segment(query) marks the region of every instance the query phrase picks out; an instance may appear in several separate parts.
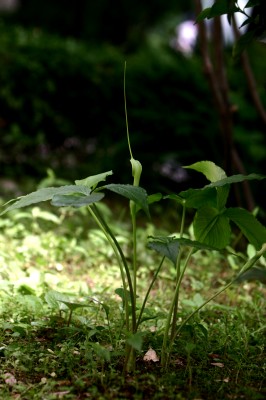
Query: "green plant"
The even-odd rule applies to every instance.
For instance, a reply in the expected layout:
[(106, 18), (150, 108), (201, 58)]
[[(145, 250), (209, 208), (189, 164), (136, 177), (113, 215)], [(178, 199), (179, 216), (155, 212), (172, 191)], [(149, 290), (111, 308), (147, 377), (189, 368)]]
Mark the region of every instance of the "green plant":
[[(84, 179), (75, 181), (75, 185), (65, 185), (57, 187), (42, 187), (36, 191), (16, 199), (11, 200), (4, 205), (5, 209), (0, 215), (10, 211), (38, 203), (50, 200), (52, 205), (58, 207), (88, 207), (89, 213), (105, 236), (113, 251), (119, 267), (122, 284), (122, 288), (118, 288), (114, 291), (122, 300), (123, 311), (122, 316), (126, 330), (125, 334), (126, 338), (124, 371), (135, 371), (136, 351), (142, 350), (143, 335), (139, 328), (143, 321), (149, 319), (145, 314), (147, 301), (154, 284), (158, 278), (165, 259), (170, 259), (176, 271), (175, 286), (165, 325), (161, 353), (161, 363), (163, 368), (167, 369), (175, 339), (186, 324), (201, 309), (212, 300), (227, 289), (251, 269), (266, 251), (266, 228), (247, 210), (240, 208), (226, 208), (231, 184), (252, 180), (263, 180), (266, 176), (256, 174), (227, 176), (224, 170), (210, 161), (203, 161), (195, 163), (185, 168), (194, 170), (203, 174), (211, 183), (199, 189), (191, 189), (175, 194), (165, 196), (164, 198), (176, 201), (182, 208), (182, 216), (179, 237), (171, 236), (150, 237), (148, 247), (157, 251), (162, 257), (160, 262), (149, 285), (143, 300), (139, 302), (138, 273), (137, 213), (142, 209), (150, 219), (149, 205), (162, 199), (161, 193), (148, 196), (146, 190), (139, 186), (142, 172), (142, 165), (138, 160), (134, 159), (131, 147), (128, 125), (125, 80), (126, 68), (125, 64), (124, 75), (124, 97), (127, 140), (132, 170), (133, 184), (107, 184), (99, 186), (100, 182), (105, 181), (108, 176), (112, 175), (112, 171), (90, 176)], [(231, 234), (230, 222), (234, 223), (246, 238), (256, 249), (255, 254), (249, 258), (234, 278), (200, 305), (177, 326), (181, 284), (192, 256), (197, 250), (205, 250), (218, 251), (225, 248), (230, 244)], [(129, 264), (127, 257), (118, 241), (114, 232), (97, 205), (104, 197), (106, 189), (129, 200), (129, 207), (131, 220), (132, 250)], [(69, 327), (74, 310), (90, 305), (73, 301), (68, 297), (56, 292), (46, 293), (46, 300), (49, 305), (58, 305), (60, 312), (62, 305), (69, 310), (67, 325)], [(189, 239), (184, 237), (186, 222), (186, 211), (188, 207), (196, 210), (193, 221), (193, 230), (195, 238)], [(109, 306), (99, 302), (105, 311), (109, 328)], [(182, 255), (185, 247), (190, 249), (183, 261)]]
[[(166, 196), (180, 203), (183, 209), (180, 233), (180, 238), (157, 238), (149, 244), (154, 249), (164, 253), (173, 263), (176, 268), (176, 288), (168, 316), (166, 326), (162, 350), (162, 365), (167, 366), (174, 341), (184, 325), (204, 306), (229, 287), (243, 275), (247, 271), (252, 268), (259, 258), (265, 253), (266, 247), (266, 230), (264, 226), (259, 223), (253, 215), (246, 210), (239, 208), (226, 208), (226, 203), (228, 198), (230, 185), (233, 183), (240, 182), (246, 179), (262, 179), (266, 177), (253, 174), (245, 177), (241, 175), (235, 175), (228, 178), (224, 171), (211, 162), (203, 161), (187, 167), (195, 170), (204, 174), (211, 183), (200, 189), (190, 189), (177, 195), (172, 195)], [(178, 304), (181, 284), (187, 267), (192, 256), (195, 251), (200, 249), (213, 250), (220, 250), (225, 248), (230, 244), (231, 233), (230, 222), (235, 223), (248, 241), (254, 245), (257, 251), (256, 254), (247, 261), (235, 277), (225, 286), (219, 290), (207, 300), (197, 307), (195, 311), (181, 322), (182, 323), (176, 328)], [(183, 238), (184, 231), (186, 210), (188, 208), (194, 208), (196, 211), (193, 221), (193, 229), (196, 241)], [(183, 263), (181, 258), (182, 250), (186, 245), (191, 248), (186, 259)]]
[[(122, 283), (122, 288), (117, 289), (116, 293), (121, 297), (123, 306), (123, 315), (126, 331), (126, 346), (124, 371), (135, 370), (135, 351), (142, 348), (143, 336), (139, 326), (147, 318), (144, 314), (147, 301), (154, 283), (158, 277), (165, 259), (169, 259), (174, 265), (176, 272), (176, 284), (164, 329), (164, 336), (161, 353), (161, 362), (164, 369), (168, 366), (174, 342), (182, 329), (197, 312), (217, 296), (228, 288), (244, 273), (249, 270), (266, 251), (266, 229), (249, 211), (239, 208), (226, 208), (230, 185), (245, 180), (264, 179), (265, 176), (253, 174), (247, 176), (239, 175), (228, 177), (222, 169), (209, 161), (202, 161), (186, 167), (202, 173), (211, 183), (199, 189), (192, 189), (176, 194), (165, 196), (165, 199), (176, 201), (182, 208), (182, 217), (179, 237), (168, 236), (150, 237), (148, 247), (155, 250), (161, 254), (162, 259), (158, 266), (142, 301), (138, 299), (138, 284), (137, 215), (141, 209), (150, 218), (149, 205), (162, 199), (162, 194), (149, 195), (139, 184), (142, 166), (133, 158), (127, 129), (128, 144), (130, 152), (133, 176), (134, 180), (133, 185), (115, 184), (107, 184), (99, 187), (99, 183), (111, 175), (111, 171), (89, 177), (85, 179), (75, 181), (75, 185), (66, 185), (58, 187), (42, 188), (25, 196), (9, 201), (1, 215), (7, 212), (41, 202), (51, 200), (51, 204), (58, 207), (87, 207), (92, 217), (104, 234), (114, 252), (119, 267)], [(248, 260), (232, 280), (199, 306), (178, 325), (177, 324), (181, 284), (192, 256), (198, 250), (218, 251), (225, 248), (229, 245), (231, 237), (230, 221), (234, 223), (256, 250), (255, 255)], [(105, 196), (105, 191), (110, 191), (127, 198), (130, 202), (130, 211), (132, 226), (132, 256), (130, 264), (110, 225), (106, 222), (100, 209), (97, 204)], [(186, 211), (189, 207), (196, 210), (193, 222), (194, 240), (184, 237), (186, 222)], [(58, 301), (65, 304), (70, 310), (68, 326), (70, 323), (73, 310), (84, 305), (62, 298)], [(182, 256), (185, 247), (191, 248), (184, 260)], [(105, 309), (108, 317), (108, 309)]]
[[(110, 399), (122, 397), (134, 400), (144, 398), (177, 399), (213, 398), (213, 393), (217, 393), (216, 399), (224, 400), (228, 394), (253, 399), (264, 398), (265, 390), (264, 378), (265, 370), (264, 360), (265, 324), (263, 312), (266, 287), (262, 284), (253, 282), (233, 286), (206, 307), (200, 310), (185, 326), (176, 338), (172, 350), (170, 367), (163, 372), (159, 362), (143, 360), (143, 356), (151, 347), (157, 361), (161, 354), (162, 335), (174, 288), (175, 267), (166, 260), (150, 294), (143, 317), (152, 318), (142, 322), (138, 329), (143, 340), (142, 351), (137, 351), (136, 374), (122, 374), (124, 358), (125, 332), (122, 303), (113, 290), (120, 286), (119, 270), (113, 252), (100, 230), (95, 227), (87, 209), (55, 208), (43, 203), (40, 209), (50, 209), (51, 214), (66, 216), (62, 225), (41, 225), (36, 234), (39, 239), (39, 250), (23, 249), (26, 262), (15, 257), (17, 249), (32, 231), (32, 208), (11, 211), (0, 222), (16, 226), (18, 214), (26, 213), (29, 218), (20, 220), (21, 229), (19, 236), (2, 226), (0, 234), (0, 247), (1, 267), (5, 264), (8, 271), (15, 263), (22, 269), (20, 274), (9, 278), (9, 285), (15, 288), (7, 294), (1, 277), (1, 345), (0, 354), (1, 358), (0, 397), (11, 398), (19, 395), (26, 399), (54, 398), (60, 396), (73, 398), (89, 396)], [(233, 255), (235, 262), (234, 269), (228, 268), (227, 256), (225, 252), (199, 250), (192, 257), (183, 279), (178, 316), (178, 325), (198, 306), (240, 269), (246, 257), (242, 241), (241, 247), (237, 246), (238, 252), (242, 248), (242, 257)], [(146, 238), (150, 235), (163, 235), (178, 231), (180, 216), (173, 201), (166, 200), (149, 209), (156, 227), (149, 221), (146, 225), (143, 216), (138, 216), (137, 240), (138, 246), (138, 312), (150, 281), (160, 260), (160, 253), (146, 249)], [(130, 265), (131, 244), (130, 235), (130, 222), (126, 216), (126, 203), (113, 201), (111, 205), (112, 215), (103, 214), (123, 249)], [(68, 295), (70, 300), (81, 304), (90, 303), (92, 307), (82, 307), (74, 310), (69, 327), (67, 323), (69, 312), (65, 307), (58, 316), (60, 303), (47, 304), (46, 295), (52, 289)], [(20, 290), (21, 278), (29, 275), (29, 264), (42, 276), (42, 287), (33, 279), (28, 279), (27, 286), (35, 292), (36, 302), (29, 293)], [(91, 302), (90, 297), (108, 305), (112, 340), (110, 336), (105, 311), (99, 303)], [(46, 245), (45, 235), (53, 246), (44, 263), (40, 255)], [(4, 374), (12, 374), (18, 383), (12, 386), (5, 384)], [(62, 269), (56, 269), (56, 247), (60, 247), (60, 262)], [(191, 225), (185, 232), (184, 237), (194, 238)], [(82, 259), (76, 256), (78, 247), (83, 247), (84, 251)], [(165, 210), (159, 221), (157, 212), (158, 206)], [(187, 343), (192, 343), (197, 346), (188, 354)], [(171, 225), (167, 222), (169, 209), (173, 210), (170, 216)], [(96, 204), (103, 211), (104, 201)], [(40, 298), (42, 302), (41, 310), (38, 305)], [(183, 248), (183, 258), (188, 250)], [(190, 209), (186, 214), (190, 221)], [(248, 251), (250, 258), (255, 253)], [(232, 238), (234, 243), (236, 231)]]

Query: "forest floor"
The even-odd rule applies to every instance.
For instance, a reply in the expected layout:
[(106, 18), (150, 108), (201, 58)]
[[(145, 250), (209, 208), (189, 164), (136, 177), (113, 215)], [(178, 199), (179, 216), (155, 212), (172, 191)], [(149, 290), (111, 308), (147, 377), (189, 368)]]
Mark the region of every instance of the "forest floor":
[[(164, 328), (173, 292), (176, 271), (170, 263), (165, 264), (150, 294), (147, 304), (146, 320), (140, 326), (142, 341), (137, 353), (135, 373), (124, 371), (126, 337), (124, 322), (123, 302), (115, 290), (121, 288), (120, 270), (103, 234), (90, 220), (86, 211), (65, 209), (55, 213), (49, 208), (36, 207), (12, 212), (0, 219), (0, 284), (1, 288), (0, 307), (0, 358), (0, 399), (36, 399), (164, 399), (194, 400), (221, 399), (266, 399), (265, 306), (266, 286), (260, 281), (246, 281), (232, 287), (206, 306), (189, 321), (175, 340), (167, 370), (162, 368), (160, 360)], [(212, 293), (234, 275), (243, 259), (224, 253), (198, 251), (193, 257), (181, 285), (178, 319), (178, 324)], [(164, 232), (164, 226), (142, 223), (138, 230), (138, 299), (142, 299), (159, 260), (158, 254), (146, 248), (147, 236)], [(126, 211), (122, 209), (116, 213), (114, 229), (118, 240), (126, 253), (130, 253), (130, 235), (125, 216)], [(107, 219), (112, 220), (111, 208), (106, 206), (102, 209)]]

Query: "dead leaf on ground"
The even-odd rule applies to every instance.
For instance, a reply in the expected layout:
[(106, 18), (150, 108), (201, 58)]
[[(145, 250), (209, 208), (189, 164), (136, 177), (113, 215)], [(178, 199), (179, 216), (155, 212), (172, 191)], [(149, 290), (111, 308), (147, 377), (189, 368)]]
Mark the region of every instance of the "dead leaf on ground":
[(145, 361), (149, 361), (158, 362), (159, 360), (159, 358), (156, 353), (151, 347), (146, 353), (144, 356), (143, 360)]
[(51, 393), (59, 398), (63, 398), (64, 395), (65, 397), (65, 395), (70, 393), (70, 391), (63, 391), (61, 392), (52, 392), (54, 393)]
[(181, 358), (178, 358), (176, 359), (172, 362), (176, 365), (180, 366), (184, 366), (186, 365), (186, 361), (185, 360)]
[(222, 368), (224, 367), (224, 364), (219, 362), (215, 363), (211, 363), (211, 365), (216, 366)]
[(17, 382), (16, 378), (10, 373), (5, 373), (4, 375), (4, 379), (6, 384), (12, 386), (16, 384)]
[(229, 378), (228, 376), (227, 378), (216, 380), (214, 381), (219, 382), (223, 382), (228, 383), (230, 379)]

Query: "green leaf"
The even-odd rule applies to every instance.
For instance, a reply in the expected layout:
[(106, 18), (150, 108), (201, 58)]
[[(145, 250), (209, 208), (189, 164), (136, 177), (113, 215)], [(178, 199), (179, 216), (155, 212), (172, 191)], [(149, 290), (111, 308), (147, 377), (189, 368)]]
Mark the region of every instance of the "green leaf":
[(78, 308), (85, 307), (90, 307), (90, 304), (78, 303), (80, 302), (73, 301), (70, 296), (64, 294), (56, 291), (51, 290), (45, 294), (45, 299), (48, 304), (51, 308), (63, 308), (59, 306), (62, 304), (65, 305), (69, 310), (73, 311)]
[[(201, 161), (186, 167), (197, 171), (203, 173), (208, 180), (212, 182), (214, 182), (222, 180), (226, 178), (226, 174), (225, 171), (214, 163), (210, 161)], [(216, 204), (217, 208), (221, 210), (225, 205), (228, 197), (230, 188), (228, 187), (224, 187), (221, 189), (217, 189), (217, 191)], [(209, 186), (205, 186), (205, 188)]]
[(75, 207), (77, 208), (100, 201), (104, 196), (104, 194), (102, 193), (93, 193), (87, 196), (67, 195), (57, 195), (53, 196), (51, 203), (54, 206), (62, 207), (67, 206)]
[(240, 29), (245, 26), (253, 22), (253, 18), (250, 17), (245, 20), (244, 21), (239, 27), (239, 29)]
[(207, 7), (209, 8), (206, 8), (199, 13), (196, 18), (196, 21), (197, 23), (207, 18), (209, 19), (211, 8), (212, 7)]
[(2, 215), (9, 211), (20, 208), (52, 199), (56, 195), (64, 195), (69, 194), (78, 193), (86, 195), (89, 195), (91, 191), (88, 187), (82, 186), (70, 185), (65, 186), (57, 187), (42, 188), (25, 196), (21, 197), (14, 203), (13, 203), (3, 211), (0, 215)]
[(253, 244), (258, 251), (266, 241), (266, 229), (255, 217), (255, 216), (246, 210), (241, 208), (228, 208), (224, 214), (232, 221), (237, 225), (243, 234), (251, 244)]
[[(59, 225), (61, 224), (61, 219), (53, 213), (51, 212), (45, 211), (38, 207), (34, 207), (32, 210), (32, 215), (35, 219), (37, 218), (41, 219), (45, 221), (49, 221)], [(17, 218), (20, 214), (24, 214), (25, 213), (21, 212), (15, 217)], [(27, 215), (27, 211), (25, 214)]]
[(139, 332), (132, 334), (127, 338), (127, 343), (135, 349), (135, 350), (140, 351), (142, 350), (143, 342), (143, 333)]
[(236, 174), (211, 183), (207, 185), (203, 188), (207, 188), (220, 187), (234, 183), (238, 183), (247, 180), (261, 180), (266, 179), (266, 177), (265, 175), (257, 174), (241, 175), (243, 174)]
[[(147, 199), (148, 205), (152, 204), (156, 202), (159, 202), (162, 198), (163, 197), (161, 193), (157, 193), (155, 194), (149, 195)], [(142, 210), (142, 207), (137, 205), (136, 208), (135, 212), (137, 213), (141, 208)]]
[(169, 194), (171, 195), (167, 195), (162, 198), (165, 199), (170, 199), (175, 201), (182, 205), (185, 205), (185, 199), (184, 199), (180, 196), (176, 194)]
[(255, 38), (256, 34), (255, 30), (253, 30), (245, 33), (238, 39), (233, 48), (233, 52), (232, 53), (233, 57), (235, 60), (239, 58), (242, 53), (250, 44), (253, 40)]
[(203, 173), (208, 179), (214, 181), (200, 189), (189, 189), (186, 191), (180, 192), (178, 195), (172, 194), (165, 197), (176, 201), (189, 208), (200, 208), (204, 205), (215, 207), (221, 211), (224, 207), (227, 200), (230, 188), (229, 184), (238, 183), (247, 180), (261, 180), (266, 178), (266, 175), (254, 174), (245, 175), (239, 174), (228, 177), (221, 178), (223, 179), (213, 180), (224, 176), (224, 171), (219, 168), (217, 170), (215, 165), (211, 162), (200, 162), (186, 168), (191, 168)]
[(109, 306), (104, 303), (100, 303), (102, 302), (98, 303), (102, 306), (105, 312), (107, 317), (109, 316), (110, 308)]
[[(157, 251), (161, 254), (165, 256), (172, 261), (175, 266), (180, 246), (192, 247), (198, 250), (202, 250), (219, 251), (220, 249), (216, 247), (205, 244), (197, 241), (184, 238), (168, 237), (160, 237), (162, 236), (157, 237), (149, 236), (154, 240), (148, 243), (148, 247)], [(170, 247), (167, 245), (171, 243)]]
[[(209, 205), (215, 207), (217, 203), (217, 193), (215, 189), (213, 188), (203, 188), (199, 189), (189, 189), (185, 191), (179, 193), (178, 198), (173, 197), (168, 197), (174, 199), (180, 202), (184, 205), (189, 208), (197, 208), (197, 209), (203, 206), (204, 205)], [(181, 201), (177, 199), (181, 197)]]
[(235, 4), (235, 1), (231, 0), (216, 0), (212, 6), (212, 7), (205, 8), (202, 12), (197, 15), (196, 22), (197, 22), (201, 21), (206, 18), (209, 19), (226, 14), (227, 14), (229, 18), (228, 19), (230, 24), (230, 18), (232, 14), (239, 11), (239, 7)]
[(154, 193), (156, 194), (149, 195), (148, 198), (148, 204), (153, 204), (151, 203), (159, 202), (162, 198), (163, 197), (161, 193)]
[(94, 342), (90, 342), (90, 345), (93, 349), (96, 355), (98, 356), (101, 361), (110, 362), (111, 360), (110, 351), (106, 348), (103, 346), (99, 344)]
[(216, 205), (218, 210), (222, 211), (224, 208), (226, 204), (228, 197), (230, 189), (230, 185), (225, 185), (222, 187), (217, 187), (217, 205)]
[(185, 167), (183, 168), (191, 169), (203, 173), (207, 179), (211, 182), (219, 181), (220, 180), (226, 178), (226, 174), (225, 171), (214, 163), (210, 161), (200, 161)]
[(246, 180), (261, 180), (266, 178), (266, 176), (258, 174), (251, 174), (247, 175), (237, 174), (238, 175), (233, 175), (229, 177), (226, 177), (220, 180), (212, 182), (211, 184), (205, 186), (203, 189), (210, 188), (216, 188), (217, 190), (217, 209), (222, 210), (226, 204), (228, 197), (230, 188), (229, 185), (235, 183), (239, 183)]
[[(59, 292), (53, 290), (49, 290), (45, 295), (45, 299), (48, 305), (52, 308), (60, 308), (61, 310), (60, 304), (61, 304), (65, 301), (69, 302), (70, 301), (70, 297), (69, 296)], [(64, 308), (66, 308), (64, 303), (63, 309)]]
[(198, 250), (204, 250), (217, 251), (221, 250), (217, 247), (216, 247), (202, 243), (198, 241), (188, 239), (184, 238), (177, 238), (176, 240), (178, 241), (181, 246), (185, 246), (192, 247)]
[(184, 299), (183, 298), (182, 303), (189, 306), (193, 307), (197, 307), (197, 308), (201, 306), (204, 301), (200, 293), (195, 293), (193, 297), (194, 298)]
[(212, 5), (209, 17), (210, 18), (217, 16), (224, 15), (222, 14), (227, 14), (229, 10), (228, 4), (228, 0), (216, 0), (214, 4)]
[(231, 14), (235, 12), (239, 11), (239, 7), (238, 7), (234, 4), (236, 3), (229, 0), (216, 0), (212, 7), (211, 8), (209, 15), (209, 18), (214, 18), (212, 17), (220, 16), (226, 14)]
[(141, 319), (140, 323), (142, 323), (146, 321), (155, 319), (160, 317), (160, 313), (155, 313), (155, 312), (154, 308), (145, 308), (143, 312), (143, 315)]
[(122, 299), (123, 305), (125, 304), (125, 300), (128, 300), (126, 301), (130, 302), (130, 293), (127, 289), (126, 291), (122, 288), (117, 288), (116, 290), (115, 288), (115, 293)]
[(176, 241), (174, 237), (149, 237), (155, 240), (149, 242), (147, 247), (156, 251), (162, 255), (166, 257), (176, 266), (177, 259), (179, 251), (179, 244), (177, 240)]
[(105, 186), (105, 188), (120, 195), (125, 197), (134, 202), (142, 209), (144, 210), (147, 216), (149, 216), (148, 196), (146, 191), (142, 188), (138, 186), (119, 184), (110, 184)]
[(257, 5), (260, 5), (261, 1), (262, 0), (249, 0), (245, 6), (244, 9), (247, 8), (253, 7)]
[(258, 281), (263, 283), (266, 284), (266, 268), (256, 267), (254, 267), (240, 275), (237, 279), (236, 282), (241, 283), (239, 282), (248, 281)]
[(81, 180), (76, 180), (75, 183), (76, 185), (80, 185), (88, 187), (92, 189), (95, 189), (99, 182), (104, 181), (106, 180), (107, 176), (109, 176), (113, 174), (113, 173), (111, 170), (100, 174), (94, 175)]
[(225, 248), (229, 244), (231, 232), (230, 226), (229, 219), (224, 213), (220, 213), (218, 209), (211, 207), (207, 206), (199, 209), (197, 212), (193, 222), (194, 233), (197, 240), (198, 241), (219, 249)]
[(60, 302), (66, 305), (69, 310), (74, 311), (76, 309), (84, 307), (90, 307), (90, 305), (88, 304), (80, 303), (71, 301), (61, 300), (60, 301)]

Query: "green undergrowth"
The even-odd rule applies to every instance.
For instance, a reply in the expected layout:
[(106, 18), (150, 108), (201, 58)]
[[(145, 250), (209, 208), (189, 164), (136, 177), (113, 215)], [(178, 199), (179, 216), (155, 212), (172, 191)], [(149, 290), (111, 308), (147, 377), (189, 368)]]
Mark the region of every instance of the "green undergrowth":
[[(123, 374), (125, 336), (120, 271), (113, 253), (101, 231), (87, 217), (89, 212), (83, 208), (74, 211), (67, 207), (56, 210), (46, 207), (11, 211), (9, 217), (0, 220), (0, 285), (1, 289), (0, 342), (0, 398), (8, 399), (182, 399), (264, 399), (266, 395), (265, 368), (265, 285), (258, 281), (246, 281), (232, 286), (201, 310), (189, 321), (175, 340), (168, 369), (164, 371), (158, 361), (163, 340), (163, 330), (171, 302), (171, 295), (175, 286), (174, 279), (176, 272), (171, 262), (166, 262), (149, 296), (139, 334), (142, 339), (140, 348), (137, 352), (135, 373)], [(180, 293), (180, 309), (178, 317), (181, 321), (207, 298), (229, 280), (247, 255), (235, 256), (222, 252), (200, 250), (192, 256)], [(159, 227), (144, 221), (138, 228), (138, 260), (139, 298), (146, 293), (147, 285), (155, 272), (160, 258), (156, 252), (147, 249), (147, 237), (165, 233), (164, 229), (176, 223), (170, 212)], [(115, 231), (116, 237), (125, 254), (130, 253), (131, 249), (129, 226), (123, 207), (111, 212), (111, 205), (101, 203), (101, 212)]]

